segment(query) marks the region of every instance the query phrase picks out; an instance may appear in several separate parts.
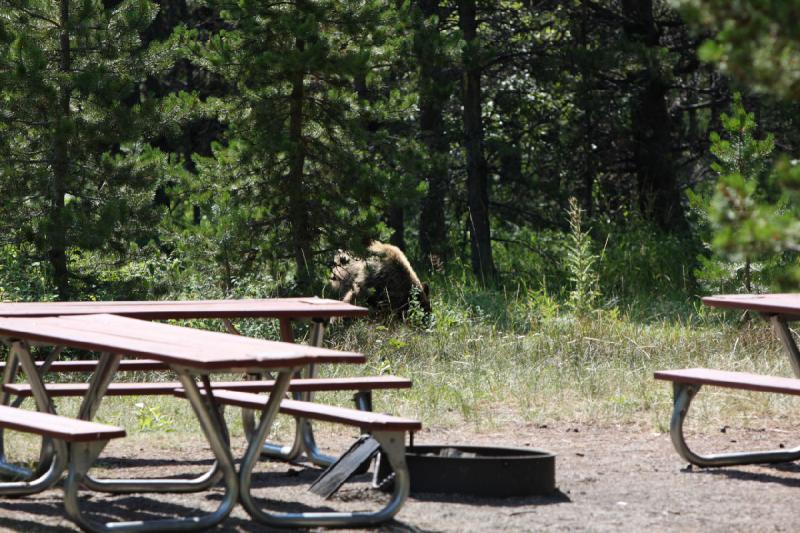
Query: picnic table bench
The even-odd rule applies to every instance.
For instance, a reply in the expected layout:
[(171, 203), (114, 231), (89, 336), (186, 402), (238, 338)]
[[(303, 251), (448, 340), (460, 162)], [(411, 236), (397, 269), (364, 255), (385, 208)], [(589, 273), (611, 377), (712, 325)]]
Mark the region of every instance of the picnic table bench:
[[(405, 433), (421, 428), (418, 422), (284, 398), (294, 375), (300, 368), (312, 363), (364, 363), (364, 355), (310, 346), (263, 340), (107, 315), (37, 318), (0, 318), (0, 340), (11, 346), (10, 357), (20, 364), (30, 384), (30, 389), (41, 414), (31, 415), (27, 423), (19, 408), (4, 407), (0, 411), (0, 427), (12, 428), (52, 438), (56, 453), (48, 473), (37, 480), (0, 483), (0, 493), (28, 493), (49, 487), (66, 463), (69, 472), (65, 485), (65, 506), (68, 516), (84, 529), (92, 531), (169, 531), (206, 529), (222, 522), (240, 497), (246, 509), (256, 520), (285, 526), (338, 525), (354, 526), (371, 524), (387, 520), (397, 512), (408, 495), (409, 483), (404, 451)], [(90, 467), (109, 439), (124, 436), (124, 429), (98, 425), (86, 425), (104, 396), (123, 356), (148, 358), (165, 363), (177, 376), (183, 394), (191, 405), (218, 465), (214, 478), (224, 481), (225, 491), (215, 511), (198, 516), (153, 521), (102, 523), (85, 514), (78, 499), (78, 489), (85, 484)], [(397, 474), (395, 493), (383, 508), (375, 512), (343, 513), (331, 512), (270, 514), (263, 512), (251, 494), (251, 477), (267, 435), (282, 404), (285, 411), (296, 416), (337, 422), (370, 429)], [(210, 386), (209, 374), (220, 371), (258, 373), (267, 369), (278, 373), (270, 396), (259, 396), (260, 415), (254, 436), (248, 445), (238, 476), (227, 440), (224, 421), (219, 415), (218, 392)], [(30, 353), (30, 345), (65, 346), (100, 352), (99, 361), (83, 399), (79, 421), (57, 416), (49, 394)], [(167, 479), (131, 480), (137, 491), (184, 491), (183, 480)], [(245, 393), (219, 391), (224, 395)]]
[[(394, 456), (405, 455), (404, 438), (406, 433), (412, 433), (421, 429), (421, 422), (382, 414), (287, 399), (283, 399), (279, 406), (279, 412), (296, 417), (352, 426), (371, 433), (381, 444), (383, 450), (394, 447)], [(254, 501), (250, 492), (252, 466), (249, 462), (256, 462), (257, 456), (248, 456), (244, 459), (247, 465), (243, 468), (241, 502), (251, 516), (255, 517), (261, 522), (274, 527), (301, 526), (331, 526), (342, 525), (342, 519), (335, 514), (324, 517), (313, 515), (299, 517), (289, 514), (270, 513), (265, 511)], [(252, 409), (264, 409), (269, 401), (269, 397), (264, 395), (230, 390), (214, 389), (214, 396), (218, 403)], [(363, 520), (363, 524), (373, 524), (382, 522), (394, 516), (406, 497), (405, 490), (394, 492), (391, 499), (379, 513), (356, 513), (353, 518)], [(403, 478), (395, 481), (410, 486), (410, 479), (406, 468), (398, 474)], [(185, 391), (181, 388), (177, 388), (173, 392), (180, 397), (185, 397)]]
[[(410, 388), (413, 384), (410, 379), (389, 375), (376, 376), (335, 378), (292, 378), (287, 392), (300, 393), (331, 391), (356, 391), (356, 404), (360, 411), (372, 411), (371, 394), (373, 390)], [(182, 386), (179, 381), (161, 382), (137, 382), (127, 383), (111, 382), (106, 388), (104, 396), (139, 396), (172, 395)], [(276, 385), (276, 380), (251, 380), (247, 381), (212, 381), (208, 383), (214, 391), (256, 393), (272, 393)], [(83, 483), (92, 490), (123, 492), (135, 492), (141, 490), (141, 486), (137, 481), (99, 479), (87, 474)], [(90, 389), (91, 383), (48, 383), (43, 386), (51, 398), (66, 397), (84, 397)], [(181, 481), (180, 490), (187, 492), (205, 490), (217, 481), (218, 466), (215, 462), (207, 472), (194, 478)], [(20, 399), (33, 396), (33, 386), (28, 383), (3, 384), (3, 391), (16, 395)], [(4, 461), (0, 468), (17, 477), (32, 477), (34, 472)], [(282, 414), (293, 416), (298, 423), (309, 426), (306, 431), (310, 433), (309, 420), (320, 420), (313, 416), (305, 416), (305, 411), (290, 411), (281, 410)], [(45, 465), (53, 460), (52, 454), (55, 450), (44, 448), (39, 461)], [(316, 442), (307, 438), (303, 442), (308, 450), (312, 445), (316, 451)], [(326, 457), (325, 462), (334, 462), (317, 451), (315, 457), (317, 462), (322, 462), (321, 457)], [(173, 484), (166, 484), (163, 490), (174, 491), (179, 487)], [(246, 433), (247, 440), (253, 440), (253, 429)], [(252, 413), (252, 405), (239, 405)], [(150, 486), (147, 490), (157, 490)]]
[(68, 468), (74, 468), (79, 462), (77, 458), (88, 453), (88, 448), (93, 443), (102, 447), (111, 439), (125, 436), (125, 430), (117, 427), (46, 413), (34, 412), (14, 407), (0, 406), (0, 427), (53, 439), (56, 450), (56, 460), (51, 462), (49, 467), (38, 479), (0, 483), (0, 495), (20, 495), (38, 492), (55, 484), (60, 478), (63, 471)]
[[(241, 318), (279, 319), (281, 341), (294, 342), (292, 322), (298, 320), (312, 320), (310, 339), (313, 346), (322, 346), (326, 323), (336, 317), (362, 317), (367, 315), (367, 309), (339, 301), (314, 297), (222, 300), (83, 302), (46, 302), (0, 303), (0, 316), (19, 317), (73, 316), (91, 314), (110, 314), (147, 320), (190, 319), (221, 319), (229, 332), (239, 334), (231, 320)], [(315, 392), (341, 390), (355, 391), (354, 400), (357, 409), (372, 410), (372, 390), (406, 388), (411, 386), (411, 381), (389, 376), (354, 378), (315, 378), (316, 368), (311, 364), (301, 371), (306, 380), (290, 387), (295, 399), (311, 401)], [(304, 419), (296, 417), (296, 431), (291, 445), (265, 443), (262, 454), (287, 460), (295, 460), (303, 453), (312, 463), (323, 466), (330, 465), (335, 459), (321, 452), (314, 438), (312, 425)], [(17, 369), (10, 361), (0, 364), (0, 371), (4, 371), (3, 386), (0, 390), (0, 405), (17, 405), (31, 392), (27, 388), (13, 383)], [(94, 372), (98, 361), (59, 361), (60, 348), (56, 347), (45, 360), (36, 363), (41, 372)], [(106, 392), (110, 395), (153, 395), (170, 394), (176, 385), (171, 383), (126, 384), (111, 384)], [(148, 371), (169, 369), (163, 362), (150, 359), (120, 361), (118, 371)], [(87, 383), (48, 385), (51, 396), (70, 396), (81, 395), (89, 388)], [(237, 390), (267, 392), (272, 385), (261, 375), (247, 375), (248, 380), (257, 380), (253, 385), (232, 386)], [(255, 427), (252, 410), (242, 410), (244, 432), (249, 438)], [(20, 475), (20, 469), (9, 465), (5, 458), (2, 436), (0, 434), (0, 469)], [(17, 399), (12, 404), (10, 395), (16, 395)], [(232, 382), (225, 382), (230, 387)]]
[(745, 464), (783, 462), (800, 459), (800, 447), (784, 449), (710, 454), (705, 455), (694, 452), (686, 442), (683, 426), (693, 399), (704, 385), (744, 390), (792, 395), (800, 395), (800, 360), (800, 352), (788, 323), (800, 319), (800, 294), (766, 294), (762, 295), (721, 295), (703, 298), (703, 304), (715, 307), (756, 312), (770, 321), (776, 334), (781, 341), (791, 362), (794, 378), (770, 376), (741, 372), (734, 372), (703, 368), (658, 371), (653, 375), (657, 379), (671, 381), (673, 385), (673, 411), (670, 424), (670, 435), (674, 446), (679, 455), (690, 463), (703, 467), (726, 466)]

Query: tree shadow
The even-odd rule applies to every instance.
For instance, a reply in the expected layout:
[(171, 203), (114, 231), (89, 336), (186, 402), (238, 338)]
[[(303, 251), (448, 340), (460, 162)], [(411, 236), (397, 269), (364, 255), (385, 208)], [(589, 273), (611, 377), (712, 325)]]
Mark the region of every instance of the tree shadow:
[[(733, 479), (745, 481), (754, 481), (762, 483), (773, 483), (795, 488), (800, 488), (800, 477), (795, 478), (776, 475), (769, 472), (765, 472), (761, 471), (757, 472), (740, 470), (735, 467), (724, 467), (720, 468), (708, 468), (685, 470), (682, 472), (691, 473), (700, 473), (715, 476), (724, 476)], [(770, 469), (779, 472), (791, 474), (800, 474), (800, 464), (793, 462), (788, 462), (784, 463), (771, 463), (757, 465), (763, 469)]]
[(40, 501), (33, 501), (20, 498), (14, 498), (9, 500), (0, 500), (0, 529), (11, 531), (24, 531), (28, 533), (33, 533), (41, 531), (55, 532), (74, 531), (74, 529), (53, 525), (44, 525), (37, 521), (25, 519), (17, 519), (2, 515), (12, 512), (20, 512), (32, 515), (40, 516), (57, 517), (66, 519), (63, 504), (60, 498), (53, 499), (52, 503), (48, 503)]
[[(146, 496), (130, 495), (109, 498), (107, 494), (89, 493), (80, 499), (81, 511), (87, 516), (93, 520), (104, 522), (166, 520), (177, 518), (184, 519), (205, 516), (214, 510), (200, 508), (201, 502), (210, 500), (208, 494), (194, 493), (197, 505), (192, 505), (188, 502), (167, 501), (160, 499), (158, 494), (150, 494)], [(192, 496), (187, 494), (180, 497)], [(174, 492), (169, 495), (175, 496)]]
[(173, 458), (126, 458), (102, 457), (93, 464), (93, 468), (130, 468), (149, 467), (166, 466), (189, 465), (206, 465), (210, 466), (214, 462), (214, 458), (202, 459), (182, 459), (179, 461)]
[(476, 506), (503, 507), (540, 506), (567, 503), (573, 503), (567, 494), (556, 488), (552, 493), (544, 495), (516, 497), (482, 497), (456, 494), (436, 493), (416, 493), (411, 496), (412, 499), (427, 502), (458, 503)]

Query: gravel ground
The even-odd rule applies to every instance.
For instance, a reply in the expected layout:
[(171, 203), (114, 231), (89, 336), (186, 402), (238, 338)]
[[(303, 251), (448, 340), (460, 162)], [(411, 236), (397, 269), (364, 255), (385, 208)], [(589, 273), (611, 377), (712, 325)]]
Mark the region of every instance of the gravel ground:
[[(378, 529), (384, 531), (707, 531), (800, 531), (800, 515), (793, 506), (800, 484), (800, 465), (793, 463), (713, 469), (688, 468), (673, 450), (668, 435), (636, 426), (556, 424), (500, 428), (490, 433), (473, 434), (467, 430), (426, 430), (417, 436), (416, 443), (475, 443), (533, 447), (556, 452), (557, 492), (544, 498), (484, 499), (431, 495), (410, 498), (394, 521)], [(104, 454), (103, 473), (115, 471), (116, 475), (160, 476), (202, 471), (209, 466), (209, 453), (198, 436), (185, 439), (140, 435), (112, 443)], [(315, 508), (360, 509), (379, 506), (386, 496), (371, 489), (366, 476), (348, 484), (328, 502), (305, 491), (320, 472), (316, 468), (264, 462), (256, 479), (257, 493), (278, 508)], [(214, 509), (222, 491), (214, 490), (206, 493), (182, 495), (153, 495), (143, 494), (112, 496), (96, 493), (83, 493), (88, 510), (108, 519), (147, 519), (155, 517), (191, 515), (197, 508)], [(30, 497), (0, 499), (0, 529), (11, 531), (75, 531), (62, 509), (60, 488)], [(792, 446), (793, 428), (724, 428), (714, 428), (689, 440), (703, 451)], [(269, 528), (253, 523), (239, 505), (217, 531), (265, 531)], [(319, 437), (343, 450), (353, 438), (352, 434), (327, 431)]]

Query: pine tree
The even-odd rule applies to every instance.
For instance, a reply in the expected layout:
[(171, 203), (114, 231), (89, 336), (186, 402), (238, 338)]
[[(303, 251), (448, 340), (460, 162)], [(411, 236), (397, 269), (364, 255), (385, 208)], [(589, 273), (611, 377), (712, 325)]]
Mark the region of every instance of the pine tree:
[[(211, 227), (219, 227), (218, 213), (225, 212), (235, 227), (225, 226), (225, 233), (249, 236), (243, 240), (232, 239), (231, 254), (265, 261), (291, 258), (294, 264), (294, 280), (299, 291), (307, 292), (318, 278), (316, 258), (325, 248), (362, 241), (361, 236), (373, 234), (381, 211), (374, 201), (381, 191), (380, 182), (369, 178), (369, 148), (365, 143), (360, 103), (354, 80), (370, 80), (372, 53), (384, 44), (385, 34), (381, 28), (382, 2), (297, 1), (276, 3), (223, 1), (215, 4), (226, 26), (206, 41), (195, 44), (193, 62), (219, 78), (229, 88), (224, 98), (212, 97), (196, 102), (223, 122), (227, 129), (224, 138), (214, 146), (214, 161), (197, 157), (200, 176), (190, 187), (205, 194), (197, 199), (202, 218), (207, 219)], [(209, 237), (220, 243), (221, 235)]]
[(483, 62), (481, 42), (478, 30), (478, 6), (476, 0), (460, 0), (458, 4), (458, 19), (464, 42), (462, 53), (462, 69), (463, 139), (467, 178), (468, 225), (471, 238), (471, 258), (473, 274), (483, 282), (489, 282), (495, 279), (496, 273), (492, 254), (491, 227), (489, 208), (489, 188), (488, 165), (485, 157), (482, 90)]
[(144, 0), (126, 0), (107, 7), (100, 0), (0, 0), (0, 89), (2, 141), (0, 148), (0, 193), (4, 200), (0, 210), (4, 235), (22, 249), (32, 248), (34, 258), (47, 260), (59, 299), (69, 299), (77, 293), (74, 285), (82, 279), (70, 264), (85, 251), (112, 252), (116, 258), (125, 256), (132, 241), (150, 236), (156, 214), (151, 207), (157, 172), (164, 159), (144, 142), (156, 111), (155, 102), (147, 101), (138, 89), (152, 63), (139, 37), (158, 11), (154, 3)]
[(757, 127), (753, 113), (747, 112), (743, 105), (741, 95), (735, 93), (730, 114), (721, 114), (723, 133), (712, 132), (710, 136), (711, 146), (710, 150), (714, 158), (711, 167), (717, 178), (713, 195), (700, 191), (690, 193), (690, 200), (697, 214), (699, 230), (708, 242), (712, 228), (717, 230), (712, 243), (706, 245), (714, 251), (710, 257), (704, 256), (699, 257), (701, 268), (696, 273), (699, 280), (709, 283), (714, 290), (725, 290), (732, 278), (740, 283), (747, 292), (752, 292), (756, 286), (765, 284), (764, 261), (770, 259), (773, 249), (758, 245), (755, 239), (759, 232), (758, 224), (754, 217), (759, 209), (759, 203), (775, 194), (766, 178), (775, 144), (773, 134), (768, 134), (762, 139), (755, 139)]
[(413, 3), (412, 15), (414, 31), (413, 38), (413, 50), (418, 70), (417, 77), (417, 90), (419, 102), (418, 128), (423, 147), (421, 174), (427, 185), (426, 195), (420, 207), (419, 236), (421, 256), (426, 260), (446, 264), (451, 255), (446, 216), (446, 202), (449, 185), (449, 157), (450, 141), (445, 133), (445, 108), (455, 88), (452, 80), (454, 67), (450, 54), (453, 47), (452, 38), (444, 30), (448, 10), (442, 6), (441, 0), (418, 0)]
[(712, 28), (714, 32), (701, 48), (700, 55), (705, 60), (714, 62), (727, 74), (749, 83), (757, 89), (771, 92), (796, 101), (800, 100), (800, 71), (797, 67), (797, 58), (800, 53), (800, 39), (795, 22), (800, 19), (800, 0), (771, 1), (767, 2), (750, 0), (731, 2), (727, 0), (674, 0), (682, 7), (685, 17), (690, 21)]

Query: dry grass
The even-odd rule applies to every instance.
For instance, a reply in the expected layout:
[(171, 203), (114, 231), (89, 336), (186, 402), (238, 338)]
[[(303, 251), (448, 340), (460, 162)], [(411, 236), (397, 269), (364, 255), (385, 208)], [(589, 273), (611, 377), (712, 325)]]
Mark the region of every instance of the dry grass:
[[(635, 320), (614, 311), (601, 311), (582, 318), (555, 312), (541, 313), (541, 306), (522, 308), (514, 301), (514, 323), (502, 323), (465, 306), (443, 310), (429, 329), (404, 325), (377, 326), (366, 321), (333, 326), (327, 339), (330, 346), (361, 351), (370, 356), (366, 368), (343, 366), (321, 369), (324, 375), (393, 374), (414, 378), (414, 386), (411, 390), (377, 392), (374, 404), (377, 410), (420, 418), (426, 425), (446, 429), (466, 424), (478, 432), (507, 426), (508, 421), (518, 419), (531, 423), (572, 422), (587, 424), (639, 423), (657, 431), (666, 431), (671, 410), (671, 386), (652, 378), (653, 370), (699, 366), (786, 376), (792, 375), (788, 359), (766, 323), (757, 319), (743, 325), (722, 320), (716, 315), (694, 314), (690, 320)], [(697, 398), (690, 423), (769, 426), (769, 419), (792, 424), (800, 411), (795, 397), (706, 388)], [(159, 439), (176, 439), (199, 430), (187, 402), (169, 397), (107, 398), (98, 414), (98, 421), (123, 425), (131, 434), (148, 433)], [(30, 438), (14, 435), (10, 442), (10, 451), (25, 456), (37, 448)], [(226, 415), (234, 437), (241, 436), (241, 423), (237, 409), (229, 409)], [(349, 405), (348, 393), (325, 393), (319, 400)], [(78, 400), (64, 399), (58, 401), (59, 411), (68, 414), (77, 412)], [(279, 438), (288, 439), (294, 424), (282, 418), (278, 428)], [(167, 374), (128, 374), (131, 380), (168, 379)]]

